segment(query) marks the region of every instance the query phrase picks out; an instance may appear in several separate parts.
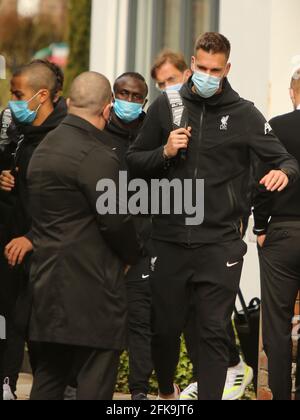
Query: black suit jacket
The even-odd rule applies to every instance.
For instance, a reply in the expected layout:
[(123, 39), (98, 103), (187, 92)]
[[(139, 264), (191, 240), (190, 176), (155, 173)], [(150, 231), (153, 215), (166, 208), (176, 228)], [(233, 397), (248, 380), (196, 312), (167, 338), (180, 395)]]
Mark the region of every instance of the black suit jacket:
[(33, 289), (33, 305), (30, 329), (30, 339), (34, 341), (82, 346), (93, 348), (120, 350), (126, 347), (126, 321), (127, 309), (124, 276), (124, 265), (135, 263), (141, 254), (132, 222), (129, 217), (116, 215), (98, 215), (96, 208), (96, 202), (100, 195), (96, 190), (97, 183), (103, 179), (111, 179), (118, 187), (119, 162), (116, 156), (105, 144), (105, 134), (81, 118), (70, 115), (58, 128), (49, 135), (36, 151), (31, 161), (28, 172), (28, 184), (31, 206), (34, 253), (31, 270), (31, 285)]

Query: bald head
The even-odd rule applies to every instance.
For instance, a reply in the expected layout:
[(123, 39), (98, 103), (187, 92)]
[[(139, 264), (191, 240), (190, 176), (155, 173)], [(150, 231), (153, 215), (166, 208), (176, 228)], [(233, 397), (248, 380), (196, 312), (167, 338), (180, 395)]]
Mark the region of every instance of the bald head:
[(100, 115), (105, 107), (112, 102), (112, 91), (110, 83), (106, 77), (96, 72), (85, 72), (77, 77), (73, 82), (70, 90), (69, 99), (69, 112), (75, 114), (83, 114), (95, 117)]

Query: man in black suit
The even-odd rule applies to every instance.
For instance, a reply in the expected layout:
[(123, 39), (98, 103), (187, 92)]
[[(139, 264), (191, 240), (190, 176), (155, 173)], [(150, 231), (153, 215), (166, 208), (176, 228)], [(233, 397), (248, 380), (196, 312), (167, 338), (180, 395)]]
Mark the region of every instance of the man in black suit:
[[(264, 345), (269, 361), (269, 383), (275, 400), (290, 400), (292, 393), (292, 380), (291, 376), (292, 358), (292, 320), (294, 316), (294, 308), (300, 285), (300, 180), (280, 194), (270, 195), (265, 191), (260, 193), (255, 199), (255, 232), (258, 236), (258, 244), (261, 270), (262, 296), (263, 332)], [(295, 111), (271, 120), (270, 125), (288, 151), (292, 155), (300, 162), (300, 67), (292, 77), (290, 92)]]
[[(140, 248), (136, 239), (134, 227), (129, 217), (116, 214), (98, 214), (97, 203), (101, 194), (96, 188), (100, 180), (111, 180), (118, 187), (120, 165), (116, 156), (107, 145), (107, 136), (103, 131), (110, 117), (112, 102), (112, 92), (108, 79), (97, 73), (90, 72), (80, 75), (73, 83), (68, 101), (69, 115), (59, 128), (48, 136), (33, 156), (28, 173), (29, 189), (33, 220), (32, 228), (34, 251), (31, 274), (31, 283), (33, 290), (33, 304), (29, 336), (31, 341), (39, 343), (40, 350), (31, 396), (31, 400), (61, 400), (72, 372), (77, 372), (77, 400), (112, 400), (117, 375), (120, 352), (126, 348), (127, 305), (124, 273), (126, 266), (136, 263), (140, 256)], [(116, 195), (115, 204), (119, 204)]]

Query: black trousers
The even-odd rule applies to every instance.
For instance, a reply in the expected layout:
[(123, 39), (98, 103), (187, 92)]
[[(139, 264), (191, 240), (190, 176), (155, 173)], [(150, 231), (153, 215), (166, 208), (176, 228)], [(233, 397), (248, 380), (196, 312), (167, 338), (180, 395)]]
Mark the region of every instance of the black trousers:
[[(15, 394), (18, 377), (22, 364), (24, 356), (25, 340), (24, 336), (19, 330), (16, 325), (15, 318), (15, 310), (23, 274), (22, 268), (11, 269), (8, 265), (6, 260), (4, 257), (4, 248), (7, 243), (6, 235), (0, 237), (0, 307), (0, 315), (4, 317), (6, 321), (6, 340), (0, 340), (0, 389), (1, 391), (4, 378), (9, 377), (11, 388)], [(0, 401), (2, 398), (2, 393), (0, 390)]]
[(275, 400), (290, 400), (292, 392), (292, 379), (291, 375), (292, 365), (292, 322), (294, 315), (295, 302), (300, 288), (300, 222), (284, 222), (270, 224), (266, 241), (263, 248), (259, 248), (262, 288), (262, 303), (263, 337), (264, 345), (269, 361), (269, 384)]
[[(197, 366), (197, 338), (195, 334), (196, 326), (197, 313), (195, 305), (192, 305), (189, 313), (188, 318), (187, 324), (184, 331), (184, 335), (188, 354), (193, 366), (193, 381), (197, 383), (198, 374), (196, 370)], [(229, 338), (228, 346), (229, 352), (229, 364), (228, 369), (237, 366), (240, 362), (240, 352), (237, 346), (235, 334), (232, 321), (231, 319), (228, 325), (228, 330), (227, 330)]]
[(191, 303), (195, 303), (196, 313), (196, 325), (194, 335), (196, 337), (197, 361), (196, 371), (198, 379), (198, 394), (199, 400), (221, 400), (223, 394), (229, 362), (229, 344), (231, 339), (228, 333), (228, 327), (230, 323), (240, 282), (244, 256), (247, 250), (246, 245), (241, 239), (229, 242), (205, 245), (193, 249), (170, 243), (155, 241), (156, 258), (153, 259), (151, 279), (153, 306), (153, 335), (152, 349), (155, 368), (158, 377), (160, 392), (164, 394), (171, 394), (174, 390), (173, 384), (180, 353), (180, 338), (186, 324), (189, 313)]
[(152, 335), (151, 328), (151, 295), (149, 275), (150, 265), (149, 257), (142, 259), (139, 264), (131, 268), (126, 278), (128, 300), (129, 338), (129, 387), (131, 393), (143, 393), (148, 394), (149, 390), (149, 381), (153, 371), (153, 365), (151, 353), (151, 339)]
[(31, 394), (31, 400), (42, 401), (48, 401), (63, 400), (65, 390), (68, 384), (73, 371), (79, 372), (77, 379), (77, 400), (112, 400), (117, 379), (118, 370), (120, 355), (120, 351), (100, 350), (55, 344), (45, 344), (39, 343), (39, 354), (37, 368), (34, 377), (33, 386)]

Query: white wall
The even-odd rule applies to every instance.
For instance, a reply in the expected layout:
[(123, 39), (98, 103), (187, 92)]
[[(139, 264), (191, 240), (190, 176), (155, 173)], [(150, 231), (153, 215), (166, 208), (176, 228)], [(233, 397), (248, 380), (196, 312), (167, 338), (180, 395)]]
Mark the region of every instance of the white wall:
[(271, 42), (270, 82), (271, 88), (270, 115), (275, 116), (286, 112), (292, 109), (288, 90), (291, 78), (292, 67), (291, 62), (292, 57), (300, 54), (300, 0), (272, 0)]
[(291, 104), (289, 99), (288, 90), (290, 79), (292, 56), (300, 54), (300, 0), (220, 0), (220, 31), (232, 41), (232, 62), (233, 66), (230, 79), (234, 88), (244, 97), (254, 101), (259, 109), (269, 118), (287, 112), (291, 109)]
[(260, 110), (266, 115), (268, 108), (269, 77), (270, 61), (270, 34), (271, 28), (269, 14), (271, 4), (271, 0), (220, 0), (220, 32), (230, 39), (232, 46), (232, 54), (231, 59), (232, 67), (232, 71), (229, 77), (234, 89), (238, 91), (241, 96), (247, 99), (254, 101)]
[(92, 17), (91, 40), (91, 53), (90, 70), (97, 71), (107, 76), (112, 83), (120, 74), (124, 72), (126, 66), (127, 32), (128, 0), (93, 0), (92, 5)]

